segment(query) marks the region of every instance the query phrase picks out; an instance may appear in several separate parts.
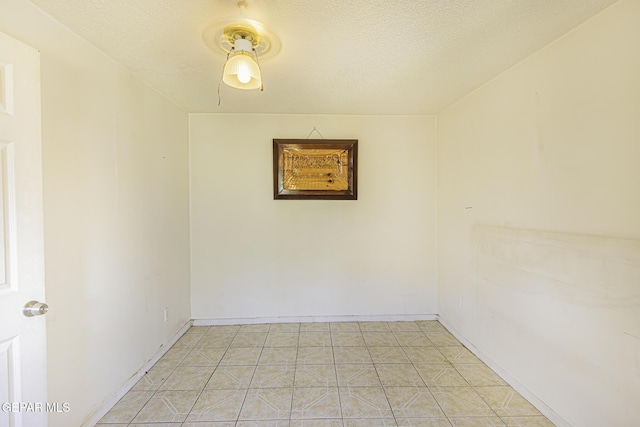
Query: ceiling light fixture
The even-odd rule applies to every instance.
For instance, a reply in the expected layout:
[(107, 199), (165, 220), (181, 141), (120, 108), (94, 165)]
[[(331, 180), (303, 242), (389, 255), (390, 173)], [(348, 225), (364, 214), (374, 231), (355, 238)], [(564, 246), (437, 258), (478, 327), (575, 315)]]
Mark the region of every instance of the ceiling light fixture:
[(227, 85), (237, 89), (250, 90), (258, 89), (263, 90), (261, 72), (255, 47), (259, 46), (260, 42), (259, 34), (249, 27), (241, 25), (233, 25), (224, 29), (224, 34), (229, 44), (233, 46), (227, 56), (227, 60), (224, 66), (222, 80)]
[[(212, 50), (225, 53), (227, 58), (223, 68), (221, 81), (231, 87), (244, 90), (263, 89), (260, 61), (270, 58), (280, 51), (280, 42), (277, 36), (258, 21), (242, 17), (235, 19), (229, 20), (212, 25), (203, 32), (203, 39)], [(246, 1), (239, 1), (238, 5), (242, 15), (247, 5)]]

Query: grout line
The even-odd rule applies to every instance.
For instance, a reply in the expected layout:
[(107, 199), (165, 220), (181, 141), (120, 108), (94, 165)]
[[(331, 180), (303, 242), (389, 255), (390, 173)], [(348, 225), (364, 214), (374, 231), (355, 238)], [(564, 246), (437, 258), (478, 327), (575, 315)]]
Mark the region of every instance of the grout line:
[[(222, 357), (218, 363), (216, 370), (221, 366), (220, 364), (231, 348), (231, 346), (238, 335), (241, 329), (241, 324), (236, 330), (224, 353)], [(234, 423), (234, 427), (238, 424), (240, 415), (241, 412), (247, 397), (248, 391), (249, 386), (253, 378), (253, 374), (247, 387), (247, 391), (245, 391), (245, 395), (238, 411), (238, 414)], [(235, 366), (233, 365), (223, 365), (226, 366)], [(257, 361), (256, 363), (256, 370), (257, 368)], [(255, 368), (253, 373), (255, 375)], [(215, 369), (214, 372), (215, 374)]]
[[(188, 418), (196, 404), (204, 392), (208, 383), (217, 369), (228, 348), (228, 346), (220, 359), (216, 364), (213, 369), (208, 379), (205, 383), (188, 412), (184, 422), (186, 422), (187, 417)], [(197, 346), (211, 328), (209, 327), (207, 330), (196, 343), (195, 345), (183, 359), (180, 363), (184, 362), (184, 361), (193, 351), (198, 350)], [(178, 367), (181, 365), (179, 363)]]
[(333, 367), (335, 376), (336, 384), (336, 390), (338, 397), (338, 401), (340, 413), (341, 423), (345, 427), (345, 424), (343, 410), (342, 399), (340, 391), (340, 386), (337, 371), (338, 369), (336, 361), (335, 356), (333, 341), (333, 332), (331, 327), (331, 323), (329, 323), (329, 340), (331, 351), (333, 362)]
[(297, 363), (300, 345), (300, 330), (301, 326), (299, 323), (298, 330), (298, 337), (296, 349), (296, 356), (294, 362), (294, 373), (292, 385), (292, 392), (290, 409), (289, 418), (289, 424), (291, 424), (292, 418), (293, 408), (293, 404), (295, 392), (295, 385), (297, 374)]
[[(238, 413), (238, 416), (236, 420), (236, 425), (240, 421), (240, 417), (245, 404), (246, 404), (246, 400), (248, 395), (248, 391), (251, 389), (251, 385), (257, 371), (259, 362), (265, 347), (266, 341), (268, 338), (269, 332), (271, 328), (271, 324), (270, 323), (267, 332), (267, 334), (260, 350), (260, 353), (256, 361), (253, 373), (249, 381), (243, 402)], [(239, 333), (241, 328), (239, 327), (238, 332)]]
[[(198, 395), (189, 409), (185, 418), (184, 423), (191, 413), (197, 402), (200, 398), (206, 387), (206, 384), (210, 381), (213, 374), (217, 368), (219, 361), (218, 362), (212, 371), (210, 376), (204, 384)], [(206, 333), (206, 331), (195, 344), (191, 350), (187, 354), (180, 362), (176, 368), (180, 367), (180, 364), (184, 362), (189, 355), (194, 351), (195, 351), (198, 344), (204, 337)], [(184, 337), (186, 335), (186, 334), (182, 336)]]
[[(364, 339), (363, 335), (363, 340), (371, 358), (372, 358), (373, 366), (379, 381), (380, 381), (380, 385), (382, 389), (386, 400), (394, 420), (397, 427), (398, 421), (395, 412), (394, 412), (388, 397), (387, 392), (382, 381), (382, 379), (379, 374), (377, 365), (373, 360), (368, 343)], [(400, 343), (396, 339), (396, 342)], [(404, 350), (400, 350), (404, 353)], [(394, 338), (395, 340), (395, 335)]]

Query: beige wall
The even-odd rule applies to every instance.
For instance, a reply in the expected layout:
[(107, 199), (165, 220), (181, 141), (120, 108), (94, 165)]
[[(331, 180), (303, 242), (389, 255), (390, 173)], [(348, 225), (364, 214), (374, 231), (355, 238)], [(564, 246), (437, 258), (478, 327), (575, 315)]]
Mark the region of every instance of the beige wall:
[(640, 2), (623, 0), (455, 104), (439, 116), (439, 312), (443, 320), (523, 389), (557, 412), (549, 414), (561, 425), (588, 426), (628, 426), (640, 423), (640, 248), (640, 54), (636, 41), (640, 40)]
[[(106, 399), (121, 388), (189, 319), (188, 116), (103, 54), (23, 0), (7, 0), (0, 3), (0, 30), (41, 50), (46, 286), (47, 301), (51, 309), (47, 317), (49, 402), (70, 403), (70, 413), (50, 415), (50, 426), (78, 426)], [(170, 320), (163, 323), (163, 307), (170, 307)]]
[[(436, 259), (436, 129), (434, 117), (309, 116), (301, 115), (223, 115), (191, 114), (190, 118), (191, 196), (192, 314), (195, 319), (207, 319), (300, 317), (414, 315), (437, 314)], [(358, 201), (273, 200), (272, 177), (272, 138), (305, 138), (315, 126), (325, 138), (351, 138), (359, 140)]]

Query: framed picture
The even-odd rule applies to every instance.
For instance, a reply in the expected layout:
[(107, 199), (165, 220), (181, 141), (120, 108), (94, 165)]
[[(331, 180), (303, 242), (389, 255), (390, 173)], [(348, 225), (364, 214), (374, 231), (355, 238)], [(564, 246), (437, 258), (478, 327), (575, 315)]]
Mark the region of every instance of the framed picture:
[(274, 199), (312, 199), (357, 200), (357, 148), (358, 140), (296, 139), (273, 139), (273, 169)]

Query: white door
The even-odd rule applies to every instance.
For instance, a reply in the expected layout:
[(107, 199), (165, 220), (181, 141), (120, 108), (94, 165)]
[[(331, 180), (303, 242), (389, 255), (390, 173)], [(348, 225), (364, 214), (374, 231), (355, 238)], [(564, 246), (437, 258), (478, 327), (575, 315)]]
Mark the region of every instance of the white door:
[(0, 32), (0, 426), (47, 426), (46, 350), (45, 319), (42, 315), (26, 317), (22, 308), (30, 301), (44, 302), (44, 272), (40, 100), (40, 68), (38, 51)]

